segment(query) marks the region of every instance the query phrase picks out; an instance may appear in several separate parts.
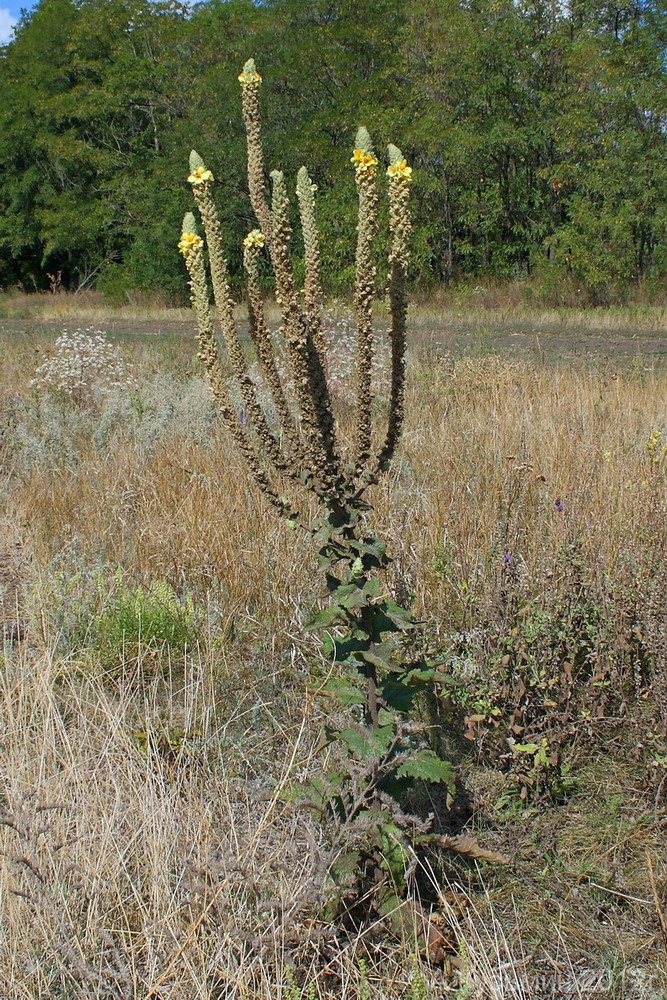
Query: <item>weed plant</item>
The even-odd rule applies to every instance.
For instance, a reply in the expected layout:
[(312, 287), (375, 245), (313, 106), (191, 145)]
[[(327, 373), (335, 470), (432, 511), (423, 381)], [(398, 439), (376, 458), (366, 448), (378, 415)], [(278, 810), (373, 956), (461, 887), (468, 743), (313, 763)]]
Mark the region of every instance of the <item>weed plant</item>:
[(115, 347), (106, 338), (102, 331), (76, 329), (72, 334), (66, 330), (56, 339), (52, 355), (38, 367), (31, 384), (37, 387), (69, 398), (80, 406), (84, 404), (91, 405), (93, 393), (108, 393), (114, 390), (126, 391), (136, 387), (136, 380)]
[(143, 649), (144, 657), (148, 651), (182, 653), (189, 647), (194, 647), (201, 636), (201, 616), (197, 611), (191, 596), (181, 601), (170, 585), (164, 580), (155, 581), (147, 590), (142, 587), (127, 588), (119, 576), (113, 595), (96, 617), (93, 638), (93, 648), (102, 664), (116, 668), (136, 660)]
[[(405, 811), (406, 795), (417, 782), (440, 783), (451, 799), (455, 786), (453, 767), (440, 754), (435, 717), (428, 727), (413, 714), (418, 700), (437, 701), (450, 679), (439, 661), (426, 655), (413, 640), (419, 626), (411, 613), (388, 596), (381, 574), (388, 566), (387, 544), (366, 531), (367, 492), (389, 469), (403, 428), (406, 360), (407, 272), (411, 226), (408, 206), (412, 172), (399, 148), (389, 144), (387, 175), (390, 239), (388, 279), (390, 367), (385, 423), (378, 436), (374, 373), (375, 345), (372, 302), (376, 291), (375, 243), (378, 231), (378, 161), (367, 129), (359, 128), (352, 156), (358, 200), (355, 294), (354, 437), (346, 448), (333, 406), (333, 390), (324, 328), (315, 190), (305, 166), (297, 172), (296, 191), (304, 245), (304, 281), (302, 293), (297, 290), (291, 256), (290, 206), (284, 174), (273, 170), (271, 207), (266, 200), (259, 109), (260, 77), (250, 59), (239, 76), (247, 141), (249, 197), (259, 226), (243, 240), (250, 330), (270, 411), (249, 371), (235, 323), (227, 266), (213, 194), (214, 175), (195, 151), (191, 151), (189, 179), (206, 238), (198, 236), (193, 213), (185, 215), (179, 247), (187, 267), (202, 361), (209, 377), (214, 398), (257, 487), (293, 530), (305, 529), (313, 539), (330, 596), (329, 605), (317, 613), (309, 626), (323, 633), (323, 650), (334, 668), (319, 692), (339, 704), (326, 726), (323, 746), (330, 752), (321, 774), (285, 794), (299, 808), (315, 811), (323, 822), (328, 848), (322, 868), (323, 915), (356, 925), (376, 912), (392, 920), (400, 933), (414, 932), (415, 916), (406, 897), (421, 847), (435, 844), (473, 857), (503, 861), (500, 855), (479, 848), (471, 838), (439, 836), (431, 832), (432, 817)], [(282, 359), (266, 323), (259, 281), (259, 257), (266, 246), (275, 277), (284, 344)], [(225, 347), (224, 361), (215, 338), (208, 285), (209, 272)], [(305, 499), (325, 512), (309, 522), (300, 511)], [(236, 408), (228, 386), (230, 373), (243, 405)], [(289, 396), (279, 365), (284, 358), (289, 368)]]

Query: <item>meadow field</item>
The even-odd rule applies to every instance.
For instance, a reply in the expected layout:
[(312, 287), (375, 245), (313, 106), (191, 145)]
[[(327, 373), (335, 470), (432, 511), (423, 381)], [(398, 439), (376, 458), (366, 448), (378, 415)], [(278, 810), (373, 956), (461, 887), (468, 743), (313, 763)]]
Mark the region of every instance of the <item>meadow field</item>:
[[(347, 926), (323, 919), (321, 902), (326, 829), (282, 794), (322, 768), (326, 700), (317, 694), (333, 668), (309, 622), (326, 597), (311, 541), (276, 518), (256, 489), (217, 414), (196, 350), (190, 311), (138, 301), (113, 309), (97, 295), (4, 296), (0, 300), (0, 610), (4, 646), (0, 691), (0, 996), (24, 1000), (242, 1000), (426, 1000), (449, 997), (470, 1000), (660, 1000), (667, 988), (667, 309), (543, 310), (492, 301), (482, 287), (461, 301), (422, 302), (410, 307), (406, 422), (402, 445), (388, 477), (370, 492), (369, 530), (388, 540), (392, 564), (383, 586), (419, 616), (424, 642), (444, 662), (452, 683), (438, 707), (439, 740), (457, 775), (457, 796), (448, 802), (438, 786), (421, 790), (438, 831), (470, 835), (507, 864), (433, 851), (412, 874), (411, 889), (440, 931), (435, 951), (418, 933), (400, 935), (379, 912)], [(70, 376), (69, 393), (42, 373), (63, 330), (104, 334), (119, 358), (114, 377), (105, 382), (94, 362)], [(343, 301), (326, 308), (336, 409), (344, 431), (351, 419), (351, 323)], [(378, 407), (387, 387), (377, 370)]]

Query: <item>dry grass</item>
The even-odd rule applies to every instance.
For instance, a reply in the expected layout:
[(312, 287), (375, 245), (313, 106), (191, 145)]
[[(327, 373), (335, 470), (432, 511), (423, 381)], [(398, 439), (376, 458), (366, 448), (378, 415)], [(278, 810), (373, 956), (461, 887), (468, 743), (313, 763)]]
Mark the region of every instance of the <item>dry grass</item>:
[[(27, 641), (6, 645), (0, 688), (2, 809), (0, 995), (30, 998), (295, 998), (285, 966), (296, 960), (298, 980), (312, 982), (316, 997), (458, 995), (437, 970), (415, 972), (404, 950), (376, 933), (367, 941), (332, 939), (316, 918), (318, 829), (283, 807), (277, 792), (312, 766), (321, 711), (307, 694), (308, 674), (326, 669), (303, 623), (321, 588), (308, 542), (278, 522), (250, 488), (241, 462), (212, 415), (189, 341), (159, 338), (118, 341), (142, 378), (141, 399), (107, 401), (85, 414), (34, 395), (28, 384), (46, 340), (43, 334), (4, 337), (0, 397), (5, 416), (0, 442), (3, 550), (11, 553), (12, 600), (2, 610), (4, 624), (18, 615), (28, 623)], [(638, 614), (655, 668), (667, 669), (659, 573), (667, 554), (667, 462), (667, 374), (648, 362), (631, 369), (554, 367), (499, 358), (449, 358), (424, 349), (411, 365), (404, 446), (389, 481), (375, 491), (374, 525), (392, 544), (395, 590), (415, 596), (419, 612), (446, 647), (460, 630), (512, 631), (522, 607), (550, 608), (569, 595), (574, 572), (579, 590), (619, 623), (614, 642), (626, 641), (618, 609)], [(588, 775), (580, 801), (534, 814), (533, 843), (517, 798), (502, 815), (494, 805), (508, 781), (471, 749), (461, 762), (487, 843), (512, 852), (518, 864), (510, 875), (488, 873), (486, 897), (476, 872), (459, 868), (434, 875), (466, 882), (467, 917), (451, 917), (463, 944), (463, 977), (473, 998), (541, 997), (532, 983), (549, 955), (555, 969), (613, 968), (620, 954), (634, 977), (623, 995), (641, 1000), (664, 995), (664, 948), (657, 914), (667, 885), (659, 786), (615, 765), (638, 737), (629, 722), (625, 744), (613, 729), (604, 791)], [(197, 649), (137, 649), (122, 668), (110, 671), (80, 623), (107, 604), (119, 566), (131, 586), (167, 579), (179, 594), (190, 593), (207, 616)], [(609, 862), (575, 896), (576, 874), (589, 864), (592, 837), (603, 839)], [(606, 887), (644, 902), (602, 911), (588, 884), (604, 877)], [(625, 840), (633, 813), (658, 823), (641, 839)], [(593, 774), (597, 750), (572, 739)], [(605, 802), (620, 793), (617, 810), (605, 818)], [(544, 875), (547, 844), (554, 845), (551, 874)], [(659, 452), (646, 449), (654, 431), (662, 433)], [(644, 857), (651, 850), (656, 900)], [(599, 921), (587, 941), (584, 921)]]
[(153, 322), (164, 320), (186, 320), (190, 318), (190, 309), (177, 307), (163, 298), (140, 293), (128, 296), (128, 301), (121, 303), (112, 303), (99, 292), (85, 291), (78, 294), (60, 293), (27, 294), (16, 292), (0, 294), (0, 317), (9, 320), (30, 320), (38, 322), (73, 323), (101, 323), (111, 318), (130, 320), (149, 320)]
[(412, 314), (416, 324), (432, 327), (441, 322), (476, 327), (518, 328), (527, 327), (536, 336), (545, 331), (568, 333), (602, 331), (612, 336), (619, 332), (655, 332), (662, 335), (667, 327), (667, 306), (638, 306), (599, 308), (542, 307), (525, 304), (496, 306), (492, 304), (477, 303), (473, 301), (445, 304), (439, 308), (431, 304), (413, 306)]
[[(620, 332), (662, 334), (667, 327), (667, 305), (640, 302), (623, 306), (596, 307), (543, 305), (529, 300), (520, 292), (520, 285), (491, 285), (460, 289), (415, 301), (410, 310), (413, 331), (425, 327), (430, 330), (451, 326), (494, 328), (529, 328), (533, 334), (551, 330), (572, 333), (590, 331), (603, 331), (611, 335)], [(78, 294), (62, 293), (27, 294), (16, 292), (0, 294), (0, 320), (18, 320), (49, 324), (72, 323), (112, 325), (132, 321), (154, 325), (191, 322), (190, 308), (175, 305), (163, 297), (138, 292), (129, 294), (125, 302), (115, 302), (94, 291), (84, 291)], [(275, 303), (269, 303), (268, 314), (270, 321), (279, 319), (279, 309)], [(243, 315), (243, 307), (239, 307), (238, 314)]]

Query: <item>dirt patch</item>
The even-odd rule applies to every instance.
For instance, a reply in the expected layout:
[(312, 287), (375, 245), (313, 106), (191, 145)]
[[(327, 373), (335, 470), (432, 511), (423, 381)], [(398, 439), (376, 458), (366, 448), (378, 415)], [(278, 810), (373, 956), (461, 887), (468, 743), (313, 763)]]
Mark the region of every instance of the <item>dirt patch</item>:
[[(667, 332), (630, 327), (617, 327), (612, 330), (590, 326), (580, 327), (505, 318), (476, 320), (471, 317), (452, 319), (451, 314), (443, 314), (442, 320), (417, 317), (410, 320), (409, 340), (413, 348), (420, 352), (448, 352), (455, 356), (461, 356), (497, 354), (523, 360), (541, 361), (548, 364), (571, 363), (603, 363), (607, 360), (616, 364), (646, 363), (651, 366), (667, 362)], [(130, 338), (155, 337), (194, 339), (196, 327), (193, 319), (146, 319), (109, 318), (95, 323), (85, 320), (1, 320), (0, 328), (10, 335), (59, 333), (64, 329), (94, 326), (113, 337)], [(242, 318), (237, 321), (240, 337), (249, 339), (248, 323)], [(377, 327), (383, 331), (386, 325), (381, 319)], [(272, 321), (269, 326), (276, 329), (280, 323)]]

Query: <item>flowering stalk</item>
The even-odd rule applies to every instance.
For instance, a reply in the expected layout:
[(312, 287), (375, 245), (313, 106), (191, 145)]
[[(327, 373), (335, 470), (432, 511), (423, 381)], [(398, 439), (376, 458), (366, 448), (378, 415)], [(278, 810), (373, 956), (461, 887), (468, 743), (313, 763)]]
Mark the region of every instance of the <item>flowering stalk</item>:
[(288, 517), (298, 517), (279, 496), (263, 467), (261, 460), (243, 427), (232, 405), (227, 392), (222, 365), (214, 333), (204, 259), (204, 242), (196, 232), (196, 225), (193, 213), (188, 213), (184, 216), (181, 236), (178, 245), (188, 271), (191, 300), (197, 321), (199, 357), (203, 363), (211, 384), (213, 394), (225, 423), (229, 427), (236, 444), (243, 456), (256, 483), (274, 506)]
[[(327, 359), (322, 331), (320, 253), (315, 206), (315, 187), (305, 167), (299, 169), (296, 188), (304, 243), (305, 275), (302, 303), (294, 277), (290, 246), (292, 233), (289, 217), (289, 200), (283, 173), (271, 172), (271, 206), (267, 202), (259, 111), (260, 76), (253, 60), (247, 60), (239, 77), (248, 154), (249, 197), (260, 227), (244, 239), (244, 260), (251, 334), (262, 376), (274, 405), (278, 427), (274, 427), (264, 411), (250, 373), (236, 327), (220, 225), (213, 197), (214, 175), (196, 152), (191, 153), (189, 179), (204, 228), (211, 280), (228, 363), (240, 391), (248, 424), (243, 433), (244, 448), (253, 447), (255, 477), (274, 498), (277, 493), (259, 456), (265, 455), (277, 476), (299, 481), (332, 511), (341, 527), (348, 523), (350, 539), (356, 533), (349, 512), (365, 507), (363, 495), (368, 485), (375, 482), (395, 452), (403, 424), (405, 367), (406, 283), (410, 221), (408, 206), (411, 170), (397, 147), (390, 146), (388, 176), (390, 210), (391, 398), (385, 441), (378, 454), (372, 457), (372, 375), (374, 351), (372, 309), (376, 275), (374, 256), (378, 209), (377, 176), (378, 162), (367, 129), (358, 130), (352, 157), (359, 200), (355, 295), (357, 326), (356, 428), (354, 451), (349, 460), (341, 455), (327, 377)], [(203, 301), (206, 280), (201, 240), (193, 230), (182, 237), (182, 249), (190, 272), (196, 311), (203, 321), (204, 352), (209, 375), (216, 367), (215, 392), (223, 400), (222, 361), (213, 345), (210, 311)], [(264, 314), (258, 277), (258, 261), (267, 250), (273, 267), (294, 397), (290, 404), (280, 373)], [(228, 398), (224, 412), (232, 419)]]
[(271, 215), (267, 202), (264, 175), (264, 164), (259, 111), (259, 90), (262, 80), (256, 69), (254, 59), (248, 59), (238, 79), (242, 89), (242, 110), (247, 142), (247, 171), (250, 199), (252, 207), (261, 229), (270, 241), (272, 235), (272, 224)]
[(246, 275), (246, 287), (248, 303), (248, 313), (251, 337), (256, 350), (261, 371), (269, 390), (279, 418), (281, 429), (287, 440), (293, 457), (303, 462), (303, 452), (296, 427), (280, 377), (269, 330), (265, 322), (263, 301), (258, 278), (258, 260), (266, 241), (264, 234), (257, 230), (252, 230), (244, 240), (244, 268)]
[(206, 168), (199, 154), (193, 150), (190, 155), (190, 174), (188, 178), (204, 225), (214, 297), (223, 333), (227, 355), (234, 375), (237, 380), (245, 407), (260, 441), (276, 468), (284, 474), (293, 475), (293, 467), (284, 454), (270, 428), (258, 399), (256, 390), (251, 380), (233, 315), (233, 302), (230, 291), (227, 264), (222, 244), (219, 218), (211, 195), (211, 185), (214, 180), (212, 172)]
[(314, 193), (317, 187), (312, 182), (306, 168), (302, 166), (298, 171), (296, 189), (299, 206), (304, 245), (305, 276), (304, 285), (304, 306), (315, 348), (326, 366), (326, 352), (322, 329), (322, 318), (321, 313), (323, 296), (321, 286), (319, 236), (317, 226)]
[(404, 417), (404, 403), (407, 303), (407, 273), (411, 227), (409, 200), (412, 171), (398, 147), (390, 143), (388, 150), (390, 162), (387, 172), (389, 181), (390, 222), (391, 244), (389, 258), (391, 267), (390, 271), (389, 288), (391, 319), (390, 339), (391, 345), (391, 386), (388, 428), (384, 446), (378, 458), (378, 469), (384, 469), (393, 456), (401, 434)]
[(289, 202), (284, 177), (281, 171), (271, 171), (273, 237), (269, 248), (276, 278), (277, 297), (282, 311), (284, 328), (297, 400), (300, 408), (306, 453), (310, 462), (310, 474), (317, 490), (335, 491), (335, 482), (339, 475), (335, 446), (335, 434), (331, 403), (321, 360), (314, 343), (307, 319), (301, 308), (294, 280), (290, 250), (291, 230), (289, 222)]
[(371, 435), (372, 376), (373, 344), (372, 304), (375, 287), (376, 270), (373, 261), (374, 242), (377, 231), (377, 202), (376, 177), (378, 161), (374, 154), (369, 134), (365, 128), (360, 128), (357, 134), (352, 160), (354, 165), (359, 204), (358, 236), (357, 240), (355, 300), (357, 317), (358, 343), (357, 347), (358, 361), (357, 439), (356, 472), (362, 474), (370, 457)]

